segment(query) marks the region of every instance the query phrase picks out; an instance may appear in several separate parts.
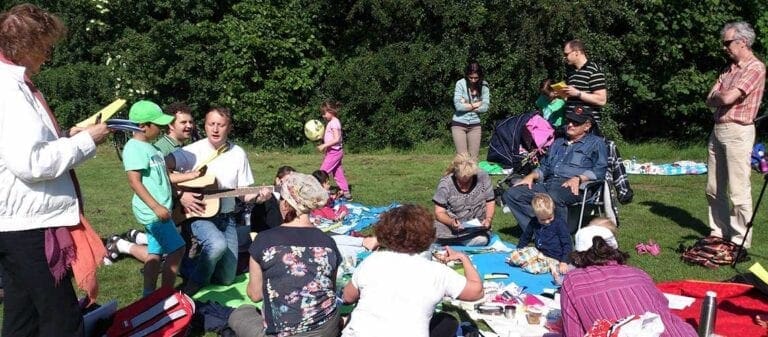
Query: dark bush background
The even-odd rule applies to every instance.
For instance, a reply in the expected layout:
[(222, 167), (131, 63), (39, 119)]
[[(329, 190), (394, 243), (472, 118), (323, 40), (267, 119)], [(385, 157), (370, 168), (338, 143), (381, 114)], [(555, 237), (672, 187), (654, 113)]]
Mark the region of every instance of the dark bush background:
[[(719, 32), (725, 22), (744, 19), (754, 25), (758, 36), (754, 48), (762, 59), (768, 34), (768, 2), (755, 0), (664, 1), (660, 0), (615, 1), (425, 0), (352, 0), (348, 1), (306, 0), (218, 0), (54, 0), (33, 2), (62, 16), (71, 30), (67, 40), (57, 47), (53, 58), (36, 79), (64, 126), (73, 124), (118, 97), (133, 101), (147, 97), (163, 105), (180, 99), (194, 106), (199, 118), (212, 104), (232, 107), (236, 121), (236, 139), (264, 147), (290, 147), (305, 144), (301, 127), (307, 119), (319, 119), (318, 104), (328, 98), (344, 102), (341, 119), (345, 129), (345, 140), (355, 151), (385, 147), (408, 148), (425, 140), (450, 139), (444, 123), (452, 116), (452, 88), (468, 59), (476, 59), (485, 66), (492, 97), (491, 110), (484, 116), (485, 130), (491, 130), (494, 122), (508, 115), (530, 110), (537, 94), (536, 85), (544, 78), (562, 79), (564, 72), (561, 54), (563, 42), (577, 37), (586, 42), (590, 58), (604, 66), (609, 81), (608, 131), (612, 137), (633, 141), (663, 138), (679, 141), (702, 141), (711, 127), (711, 113), (703, 101), (719, 70), (728, 63), (721, 48)], [(4, 10), (20, 1), (1, 1)]]

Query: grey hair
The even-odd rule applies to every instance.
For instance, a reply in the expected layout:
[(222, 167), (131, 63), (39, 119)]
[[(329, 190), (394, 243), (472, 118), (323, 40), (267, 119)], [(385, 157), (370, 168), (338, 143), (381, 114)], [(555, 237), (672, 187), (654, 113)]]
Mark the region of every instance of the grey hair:
[(721, 31), (721, 35), (724, 36), (727, 31), (733, 29), (734, 31), (734, 38), (739, 39), (743, 39), (746, 45), (751, 48), (752, 44), (754, 43), (756, 36), (754, 30), (750, 24), (743, 21), (733, 22), (725, 24), (725, 25)]

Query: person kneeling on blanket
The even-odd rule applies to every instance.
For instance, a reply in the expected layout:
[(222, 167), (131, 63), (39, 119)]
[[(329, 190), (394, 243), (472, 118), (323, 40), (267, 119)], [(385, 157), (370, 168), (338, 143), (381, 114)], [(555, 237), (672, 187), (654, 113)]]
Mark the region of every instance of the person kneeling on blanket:
[(505, 204), (509, 206), (520, 226), (524, 231), (535, 215), (530, 203), (536, 192), (548, 193), (555, 203), (555, 218), (567, 219), (567, 206), (581, 200), (581, 185), (591, 180), (603, 179), (606, 173), (607, 163), (607, 151), (605, 141), (601, 138), (589, 132), (593, 124), (593, 118), (591, 110), (586, 106), (578, 106), (566, 115), (566, 138), (557, 138), (539, 167), (523, 178), (503, 194), (502, 198)]
[(447, 245), (481, 246), (488, 245), (491, 232), (492, 221), (495, 211), (495, 197), (490, 177), (483, 171), (478, 169), (476, 161), (467, 153), (459, 153), (454, 159), (439, 182), (433, 197), (435, 219), (434, 224), (438, 244)]
[[(532, 205), (536, 217), (530, 221), (522, 235), (515, 251), (511, 253), (508, 262), (513, 265), (520, 266), (523, 270), (535, 274), (550, 272), (556, 284), (560, 284), (561, 276), (567, 272), (568, 266), (568, 255), (572, 250), (572, 245), (566, 222), (561, 218), (556, 218), (554, 214), (554, 201), (545, 193), (536, 193), (533, 198)], [(533, 237), (535, 247), (526, 247)]]

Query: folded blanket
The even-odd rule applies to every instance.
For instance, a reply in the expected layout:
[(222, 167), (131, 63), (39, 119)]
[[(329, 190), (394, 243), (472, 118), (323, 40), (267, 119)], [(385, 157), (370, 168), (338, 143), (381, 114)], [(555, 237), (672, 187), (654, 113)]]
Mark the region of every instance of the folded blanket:
[(678, 161), (673, 163), (661, 164), (655, 164), (651, 162), (643, 163), (634, 163), (630, 160), (624, 160), (623, 163), (627, 170), (627, 173), (632, 174), (655, 175), (698, 175), (707, 173), (707, 164), (690, 161)]

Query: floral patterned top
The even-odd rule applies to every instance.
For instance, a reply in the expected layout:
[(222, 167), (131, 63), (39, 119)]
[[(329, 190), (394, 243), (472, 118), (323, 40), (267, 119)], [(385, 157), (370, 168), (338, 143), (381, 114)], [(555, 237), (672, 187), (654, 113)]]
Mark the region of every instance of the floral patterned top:
[(342, 259), (335, 242), (327, 235), (316, 228), (285, 227), (281, 226), (263, 232), (258, 235), (249, 250), (251, 257), (260, 265), (263, 276), (263, 314), (267, 326), (265, 331), (267, 335), (289, 336), (314, 330), (321, 326), (335, 315), (336, 310), (335, 281), (337, 271)]

